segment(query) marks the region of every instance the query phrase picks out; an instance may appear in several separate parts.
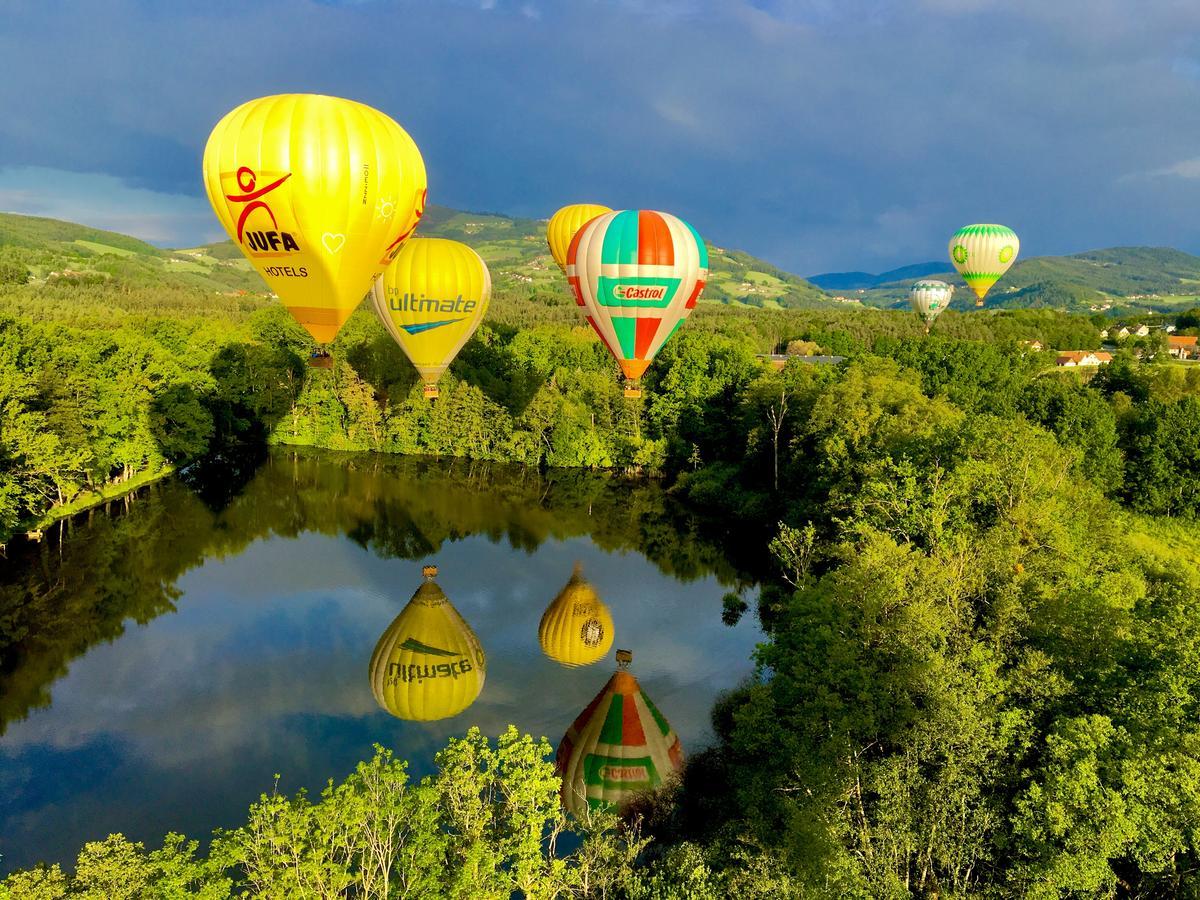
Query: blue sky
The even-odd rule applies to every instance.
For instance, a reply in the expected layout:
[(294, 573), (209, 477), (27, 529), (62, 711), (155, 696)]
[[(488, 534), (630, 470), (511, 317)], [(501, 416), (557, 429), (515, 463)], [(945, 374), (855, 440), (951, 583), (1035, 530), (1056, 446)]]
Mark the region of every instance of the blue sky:
[(388, 112), (414, 136), (427, 162), (432, 203), (540, 217), (573, 200), (665, 209), (685, 217), (718, 246), (743, 248), (801, 274), (843, 269), (877, 270), (943, 255), (948, 234), (967, 221), (1000, 221), (1018, 230), (1026, 257), (1122, 244), (1169, 245), (1200, 253), (1200, 3), (1191, 0), (434, 0), (165, 3), (136, 1), (0, 0), (0, 209), (76, 220), (180, 247), (223, 236), (203, 197), (198, 165), (207, 133), (224, 112), (250, 97), (291, 90), (335, 94), (366, 102)]

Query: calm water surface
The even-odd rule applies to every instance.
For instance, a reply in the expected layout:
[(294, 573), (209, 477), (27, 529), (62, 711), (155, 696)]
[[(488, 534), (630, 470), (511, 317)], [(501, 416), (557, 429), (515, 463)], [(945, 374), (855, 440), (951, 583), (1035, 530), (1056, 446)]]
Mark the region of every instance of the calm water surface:
[[(205, 839), (213, 828), (240, 825), (249, 804), (280, 774), (287, 792), (341, 778), (379, 742), (393, 748), (422, 775), (445, 740), (476, 724), (493, 737), (509, 723), (554, 743), (607, 679), (612, 663), (568, 670), (542, 655), (537, 642), (537, 622), (578, 561), (613, 614), (617, 646), (634, 651), (634, 672), (690, 750), (709, 739), (708, 713), (715, 696), (747, 676), (759, 630), (749, 616), (734, 628), (721, 624), (721, 595), (752, 584), (754, 563), (737, 563), (736, 544), (675, 505), (659, 487), (576, 473), (546, 475), (517, 469), (420, 460), (279, 451), (253, 463), (215, 465), (144, 490), (131, 502), (75, 518), (62, 538), (11, 549), (0, 573), (0, 872), (46, 860), (71, 862), (82, 843), (116, 831), (156, 845), (168, 829)], [(488, 655), (487, 681), (477, 702), (456, 717), (432, 723), (402, 722), (376, 707), (366, 672), (375, 643), (418, 586), (426, 562), (440, 566), (439, 583), (474, 630)]]

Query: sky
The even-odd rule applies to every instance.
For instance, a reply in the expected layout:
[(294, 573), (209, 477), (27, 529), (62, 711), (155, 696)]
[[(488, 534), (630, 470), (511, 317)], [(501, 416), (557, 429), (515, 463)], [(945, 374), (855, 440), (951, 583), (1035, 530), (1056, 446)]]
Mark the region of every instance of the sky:
[(668, 210), (688, 220), (716, 246), (745, 249), (799, 275), (841, 270), (877, 271), (943, 256), (949, 234), (968, 222), (1001, 222), (1018, 230), (1024, 257), (1123, 245), (1172, 246), (1200, 254), (1200, 3), (1187, 0), (380, 0), (172, 3), (138, 0), (0, 0), (0, 210), (56, 217), (126, 232), (165, 246), (187, 246), (224, 237), (204, 198), (199, 164), (207, 134), (224, 112), (251, 98), (281, 92), (325, 93), (367, 102), (394, 117), (417, 141), (429, 171), (430, 202), (462, 209), (542, 218), (569, 201)]

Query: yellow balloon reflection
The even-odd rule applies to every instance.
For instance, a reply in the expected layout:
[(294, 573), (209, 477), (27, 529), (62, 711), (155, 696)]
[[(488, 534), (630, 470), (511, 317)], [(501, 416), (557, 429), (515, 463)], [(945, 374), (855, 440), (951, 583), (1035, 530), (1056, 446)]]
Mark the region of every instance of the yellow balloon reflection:
[(614, 631), (611, 614), (590, 583), (583, 577), (581, 564), (576, 563), (572, 576), (543, 614), (538, 628), (538, 639), (543, 652), (552, 659), (564, 665), (573, 667), (593, 664), (606, 656), (613, 643)]
[(647, 696), (634, 676), (626, 670), (632, 659), (629, 651), (617, 650), (619, 669), (569, 728), (557, 750), (556, 769), (562, 780), (562, 799), (564, 806), (578, 817), (585, 816), (586, 810), (622, 806), (637, 795), (654, 789), (682, 767), (683, 753), (678, 736)]
[(373, 653), (370, 665), (371, 690), (379, 705), (393, 715), (406, 720), (429, 721), (454, 716), (469, 707), (482, 691), (486, 672), (486, 657), (477, 637), (435, 581), (437, 566), (427, 566), (424, 570), (425, 581), (381, 637)]

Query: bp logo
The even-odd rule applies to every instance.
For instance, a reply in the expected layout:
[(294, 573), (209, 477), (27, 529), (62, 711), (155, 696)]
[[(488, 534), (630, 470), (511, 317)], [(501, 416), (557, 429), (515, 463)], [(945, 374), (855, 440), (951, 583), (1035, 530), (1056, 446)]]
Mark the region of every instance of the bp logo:
[(584, 645), (588, 647), (593, 647), (597, 646), (602, 642), (604, 635), (604, 630), (603, 626), (597, 619), (591, 618), (584, 622), (580, 630), (580, 637)]
[(961, 265), (967, 261), (968, 255), (966, 247), (961, 244), (956, 244), (952, 251), (952, 258), (955, 263)]
[(1013, 258), (1014, 250), (1011, 245), (1005, 245), (999, 252), (999, 261), (1002, 263), (1008, 263)]

